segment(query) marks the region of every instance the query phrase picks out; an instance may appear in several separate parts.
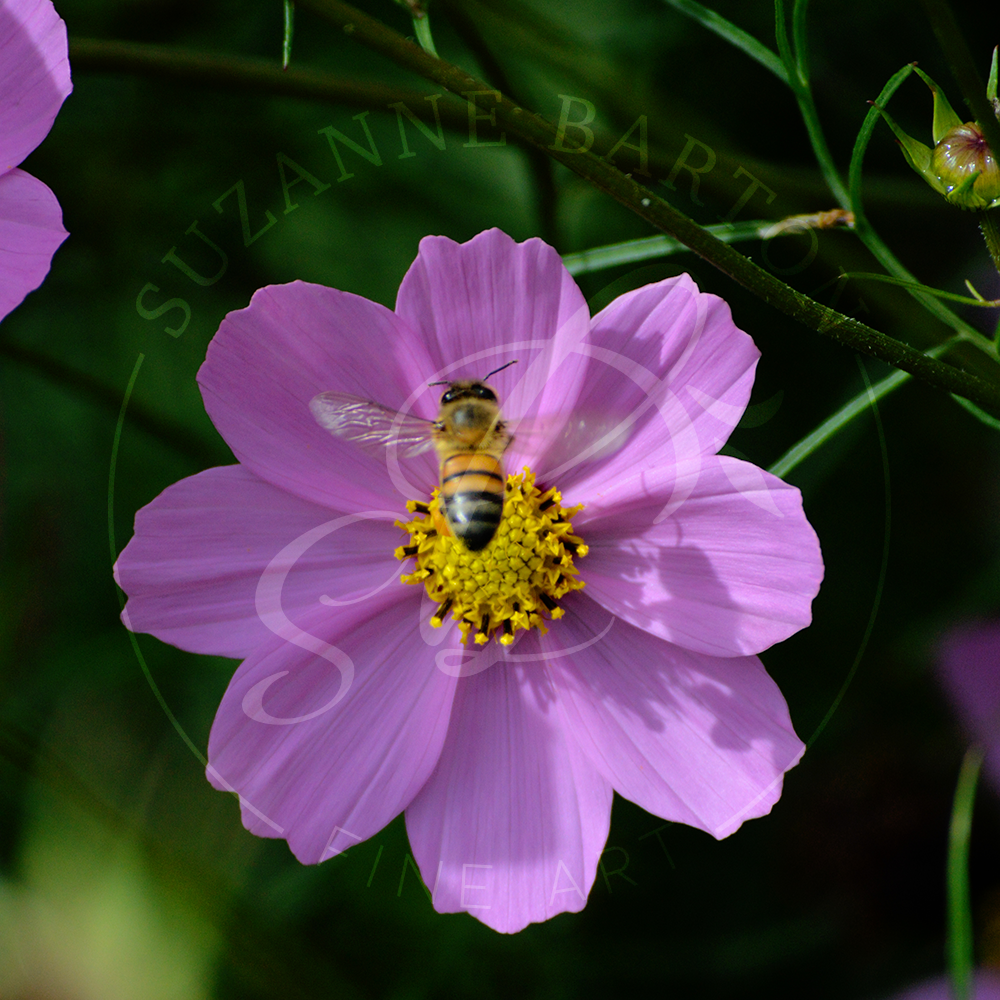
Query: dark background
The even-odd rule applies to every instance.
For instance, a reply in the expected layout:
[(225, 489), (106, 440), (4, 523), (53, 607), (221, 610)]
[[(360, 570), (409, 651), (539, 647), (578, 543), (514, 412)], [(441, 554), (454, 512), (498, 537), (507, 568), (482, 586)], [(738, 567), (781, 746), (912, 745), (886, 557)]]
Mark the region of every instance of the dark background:
[[(194, 376), (220, 320), (262, 285), (307, 278), (389, 304), (423, 234), (465, 239), (496, 225), (519, 240), (540, 234), (564, 253), (651, 233), (645, 224), (578, 178), (514, 146), (467, 148), (468, 130), (450, 129), (442, 152), (408, 128), (413, 156), (401, 159), (397, 124), (382, 95), (341, 104), (99, 69), (74, 65), (74, 88), (45, 143), (23, 165), (57, 193), (70, 234), (44, 283), (0, 328), (0, 996), (32, 998), (545, 996), (880, 997), (944, 969), (944, 860), (951, 798), (966, 741), (934, 679), (934, 643), (957, 620), (1000, 612), (1000, 439), (939, 391), (911, 382), (881, 403), (884, 445), (868, 412), (791, 473), (822, 542), (827, 569), (812, 627), (762, 657), (787, 698), (798, 733), (808, 741), (822, 724), (875, 621), (851, 687), (787, 783), (775, 810), (721, 843), (616, 799), (608, 850), (586, 909), (506, 938), (464, 915), (435, 914), (411, 866), (402, 821), (322, 867), (300, 867), (282, 841), (258, 840), (243, 830), (233, 798), (214, 791), (155, 693), (201, 751), (235, 662), (187, 654), (122, 628), (110, 564), (130, 536), (135, 512), (176, 479), (233, 459), (203, 411)], [(719, 221), (746, 188), (739, 165), (777, 193), (771, 205), (753, 199), (739, 218), (778, 218), (832, 208), (790, 92), (758, 65), (657, 0), (438, 0), (431, 13), (439, 52), (556, 120), (562, 93), (593, 102), (601, 151), (647, 114), (653, 187), (704, 224)], [(768, 404), (732, 436), (732, 449), (765, 467), (865, 385), (857, 356), (754, 299), (711, 266), (687, 253), (579, 278), (595, 310), (621, 292), (687, 269), (704, 289), (722, 295), (763, 352), (752, 402)], [(835, 159), (844, 172), (865, 111), (891, 74), (915, 58), (962, 105), (923, 12), (911, 4), (813, 2), (809, 20), (816, 99)], [(866, 196), (871, 221), (922, 282), (961, 293), (968, 277), (986, 297), (1000, 293), (973, 216), (948, 207), (905, 164), (885, 126), (878, 126), (866, 160)], [(283, 9), (278, 1), (59, 0), (71, 37), (141, 42), (279, 61)], [(292, 63), (371, 85), (437, 92), (300, 10)], [(972, 837), (973, 909), (979, 962), (1000, 966), (1000, 822), (995, 789), (980, 790)], [(947, 330), (897, 289), (850, 279), (835, 306), (920, 347), (944, 338)], [(851, 232), (820, 232), (818, 257), (786, 280), (830, 304), (838, 272), (878, 269)], [(718, 154), (694, 205), (683, 173), (672, 193), (662, 185), (690, 135)], [(914, 137), (930, 142), (931, 95), (914, 76), (892, 100), (893, 115)], [(383, 156), (380, 167), (346, 151), (343, 183), (321, 129), (332, 126), (360, 140), (361, 111)], [(716, 8), (773, 47), (773, 5), (725, 0)], [(968, 3), (955, 11), (985, 78), (1000, 19), (981, 23)], [(332, 186), (316, 197), (306, 182), (291, 189), (299, 207), (286, 214), (275, 159), (281, 152)], [(163, 259), (171, 249), (206, 276), (220, 259), (186, 230), (194, 223), (229, 256), (223, 277), (200, 287)], [(277, 222), (245, 248), (233, 199), (212, 204), (242, 180), (255, 233), (270, 210)], [(770, 266), (793, 269), (809, 246), (797, 236), (767, 248)], [(179, 296), (192, 316), (179, 337), (180, 310), (147, 320), (135, 305), (144, 286), (146, 309)], [(402, 8), (373, 0), (363, 8), (408, 35), (413, 30)], [(132, 376), (135, 381), (109, 485), (119, 412)], [(972, 320), (988, 331), (997, 313), (982, 310)], [(889, 369), (863, 359), (872, 381)], [(741, 248), (764, 263), (759, 240)]]

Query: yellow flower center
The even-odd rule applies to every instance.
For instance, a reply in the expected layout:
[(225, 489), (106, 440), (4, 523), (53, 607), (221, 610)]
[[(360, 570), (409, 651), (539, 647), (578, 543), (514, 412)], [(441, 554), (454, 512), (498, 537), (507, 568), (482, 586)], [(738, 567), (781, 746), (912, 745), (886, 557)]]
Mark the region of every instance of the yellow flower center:
[(534, 484), (534, 475), (525, 467), (523, 474), (512, 474), (507, 477), (502, 517), (496, 533), (483, 549), (473, 552), (450, 532), (440, 507), (439, 490), (434, 490), (430, 504), (408, 501), (407, 510), (418, 515), (407, 522), (395, 522), (410, 535), (409, 543), (398, 548), (394, 554), (401, 560), (415, 558), (415, 570), (402, 576), (402, 583), (424, 585), (430, 598), (439, 605), (429, 622), (439, 628), (449, 614), (458, 624), (464, 645), (471, 633), (480, 646), (498, 632), (500, 644), (509, 645), (518, 631), (534, 628), (547, 633), (545, 618), (558, 619), (564, 614), (557, 601), (571, 591), (583, 588), (573, 557), (585, 557), (589, 548), (573, 532), (571, 519), (584, 505), (564, 509), (560, 493), (552, 488), (542, 493)]

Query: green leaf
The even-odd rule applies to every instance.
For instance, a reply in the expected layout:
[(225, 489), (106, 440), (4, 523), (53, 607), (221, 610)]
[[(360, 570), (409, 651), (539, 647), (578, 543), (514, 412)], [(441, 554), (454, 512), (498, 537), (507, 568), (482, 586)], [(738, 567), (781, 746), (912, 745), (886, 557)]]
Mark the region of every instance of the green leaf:
[(917, 281), (899, 278), (888, 274), (860, 272), (847, 272), (843, 277), (861, 280), (868, 280), (892, 284), (910, 290), (934, 296), (938, 298), (958, 302), (962, 304), (990, 308), (996, 308), (999, 303), (994, 300), (986, 300), (981, 297), (972, 297), (951, 293), (928, 286)]
[(784, 82), (789, 84), (789, 78), (781, 61), (775, 53), (748, 33), (712, 10), (693, 0), (663, 0), (668, 4), (741, 50)]
[(992, 416), (962, 397), (953, 394), (952, 397), (956, 402), (982, 423), (995, 430), (1000, 431), (1000, 420)]

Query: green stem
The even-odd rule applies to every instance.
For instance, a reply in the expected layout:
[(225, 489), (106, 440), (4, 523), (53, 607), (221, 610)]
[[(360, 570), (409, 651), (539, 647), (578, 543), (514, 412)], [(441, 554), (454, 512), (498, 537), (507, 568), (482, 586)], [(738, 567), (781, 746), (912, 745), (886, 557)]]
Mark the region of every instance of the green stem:
[(787, 72), (783, 63), (773, 52), (751, 35), (717, 13), (694, 0), (663, 0), (669, 5), (690, 18), (743, 52), (772, 73), (783, 82), (788, 83)]
[(300, 0), (300, 5), (325, 18), (359, 42), (380, 53), (398, 65), (431, 80), (458, 95), (487, 91), (496, 99), (488, 104), (499, 129), (543, 150), (658, 229), (672, 235), (745, 288), (799, 322), (865, 354), (874, 356), (948, 391), (967, 397), (989, 412), (1000, 416), (1000, 387), (977, 376), (931, 358), (917, 350), (866, 325), (817, 302), (790, 287), (712, 235), (641, 184), (591, 151), (567, 145), (566, 138), (549, 122), (523, 108), (458, 67), (432, 57), (403, 36), (340, 0)]
[[(988, 345), (988, 339), (973, 328), (937, 299), (923, 292), (914, 290), (909, 293), (916, 299), (931, 313), (936, 316), (953, 329), (960, 340), (968, 342), (992, 356), (992, 347)], [(889, 273), (903, 280), (919, 284), (915, 276), (899, 260), (865, 218), (856, 219), (855, 230), (864, 245)]]
[[(72, 38), (69, 44), (69, 56), (74, 72), (123, 72), (189, 83), (196, 82), (245, 92), (249, 90), (271, 94), (321, 100), (325, 102), (384, 111), (391, 103), (421, 104), (427, 92), (338, 77), (328, 73), (298, 68), (283, 70), (271, 60), (211, 55), (194, 51), (147, 44), (82, 38)], [(450, 98), (439, 103), (442, 120), (447, 127), (468, 131), (468, 110), (466, 105)]]
[(783, 0), (775, 0), (776, 38), (780, 55), (785, 66), (789, 83), (798, 104), (817, 162), (831, 192), (841, 207), (847, 209), (850, 205), (847, 190), (834, 163), (821, 126), (808, 79), (808, 63), (805, 42), (805, 3), (797, 2), (793, 11), (794, 50), (788, 38)]
[[(662, 257), (688, 249), (683, 244), (670, 236), (658, 235), (605, 245), (574, 253), (563, 255), (563, 263), (571, 275), (586, 274), (617, 266)], [(803, 230), (791, 227), (779, 228), (773, 220), (755, 220), (735, 223), (710, 225), (705, 228), (724, 242), (729, 243), (753, 239), (768, 239), (785, 234), (792, 234)]]
[(993, 209), (980, 213), (980, 225), (987, 247), (998, 273), (1000, 273), (1000, 224), (998, 224), (998, 216), (1000, 209)]
[(983, 755), (981, 747), (973, 746), (967, 751), (962, 763), (955, 793), (949, 831), (946, 884), (947, 888), (948, 928), (947, 951), (953, 1000), (969, 1000), (974, 962), (973, 935), (968, 867), (969, 844), (974, 797)]
[(834, 163), (821, 126), (811, 91), (808, 87), (795, 88), (796, 97), (799, 104), (801, 114), (811, 142), (814, 154), (829, 188), (841, 208), (849, 209), (849, 200), (846, 188)]
[(792, 18), (792, 44), (798, 71), (798, 75), (804, 84), (808, 85), (810, 74), (808, 56), (808, 47), (806, 33), (806, 19), (808, 4), (808, 0), (794, 0)]
[(896, 371), (873, 386), (867, 386), (864, 392), (857, 395), (806, 436), (799, 441), (769, 467), (768, 471), (779, 478), (784, 478), (805, 459), (826, 442), (831, 439), (846, 425), (862, 413), (875, 406), (877, 401), (910, 379), (906, 372)]
[[(881, 564), (873, 601), (867, 624), (852, 665), (829, 709), (807, 742), (807, 747), (812, 747), (841, 704), (857, 672), (866, 650), (876, 621), (884, 589), (890, 548), (892, 513), (890, 471), (885, 433), (875, 394), (862, 360), (856, 356), (859, 369), (865, 384), (865, 402), (871, 409), (879, 441), (883, 467), (884, 497), (884, 527)], [(895, 373), (905, 379), (905, 373)], [(879, 385), (885, 385), (888, 379)]]
[(295, 9), (293, 0), (284, 0), (284, 23), (282, 53), (282, 69), (286, 71), (290, 63), (294, 31), (294, 13)]

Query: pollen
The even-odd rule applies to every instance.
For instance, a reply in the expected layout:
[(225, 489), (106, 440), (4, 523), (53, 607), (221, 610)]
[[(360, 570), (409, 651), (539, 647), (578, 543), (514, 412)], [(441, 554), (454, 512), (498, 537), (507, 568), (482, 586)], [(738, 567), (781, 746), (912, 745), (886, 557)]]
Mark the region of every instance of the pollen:
[(415, 559), (414, 570), (401, 576), (405, 584), (422, 584), (437, 607), (429, 623), (440, 628), (448, 617), (457, 622), (464, 645), (472, 635), (475, 644), (484, 645), (495, 635), (504, 646), (513, 643), (517, 632), (537, 628), (544, 634), (548, 629), (546, 622), (563, 617), (558, 601), (568, 593), (584, 586), (573, 560), (587, 555), (588, 547), (573, 531), (571, 519), (583, 509), (583, 504), (567, 509), (558, 490), (539, 491), (527, 466), (522, 473), (507, 476), (502, 518), (495, 534), (483, 549), (473, 552), (451, 534), (440, 508), (439, 490), (435, 490), (429, 503), (409, 501), (406, 509), (416, 517), (395, 523), (410, 534), (409, 541), (394, 551), (399, 560)]

